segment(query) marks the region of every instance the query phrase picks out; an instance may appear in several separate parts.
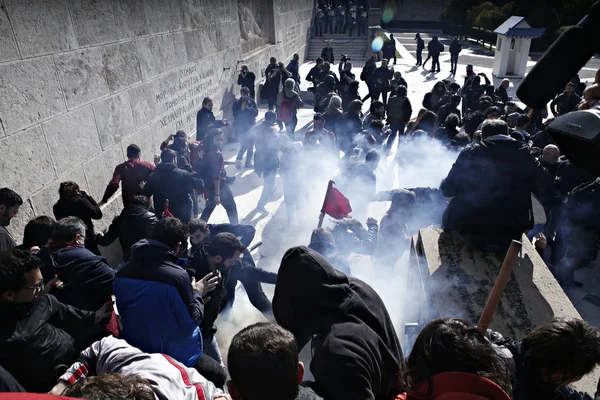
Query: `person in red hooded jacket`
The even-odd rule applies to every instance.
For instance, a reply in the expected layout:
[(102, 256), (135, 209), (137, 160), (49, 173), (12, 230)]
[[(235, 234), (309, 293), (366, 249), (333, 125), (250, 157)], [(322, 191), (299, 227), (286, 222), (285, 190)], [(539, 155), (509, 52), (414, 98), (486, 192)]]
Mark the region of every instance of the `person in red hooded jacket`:
[(429, 323), (420, 333), (408, 358), (403, 379), (408, 391), (396, 396), (394, 400), (431, 400), (435, 399), (454, 400), (510, 400), (511, 386), (511, 377), (509, 368), (488, 340), (474, 326), (463, 320), (451, 318), (449, 319), (437, 319)]

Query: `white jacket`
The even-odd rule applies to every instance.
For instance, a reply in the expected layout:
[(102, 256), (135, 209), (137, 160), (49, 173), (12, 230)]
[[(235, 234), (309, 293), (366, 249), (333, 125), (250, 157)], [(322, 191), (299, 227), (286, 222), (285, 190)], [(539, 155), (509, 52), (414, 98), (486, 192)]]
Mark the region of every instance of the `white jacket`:
[(157, 398), (161, 400), (177, 399), (188, 400), (211, 400), (223, 392), (194, 369), (187, 367), (168, 356), (163, 354), (148, 354), (130, 345), (124, 340), (110, 336), (94, 343), (80, 354), (79, 361), (74, 364), (58, 379), (72, 384), (90, 375), (100, 376), (104, 374), (119, 373), (128, 376), (134, 375), (148, 380)]

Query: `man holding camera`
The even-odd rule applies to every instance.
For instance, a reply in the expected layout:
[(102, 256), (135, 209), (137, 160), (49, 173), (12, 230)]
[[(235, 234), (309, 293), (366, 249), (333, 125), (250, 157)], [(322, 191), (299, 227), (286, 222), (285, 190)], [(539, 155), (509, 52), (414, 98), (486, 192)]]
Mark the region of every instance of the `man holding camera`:
[(261, 91), (261, 98), (268, 101), (268, 110), (274, 110), (275, 105), (277, 97), (279, 90), (279, 85), (281, 78), (281, 71), (283, 68), (279, 65), (278, 65), (275, 57), (270, 58), (270, 63), (265, 70), (265, 74), (266, 80), (263, 87)]
[(248, 88), (250, 92), (250, 98), (255, 101), (255, 80), (256, 78), (254, 73), (249, 71), (247, 64), (242, 64), (240, 72), (238, 77), (237, 84), (243, 88), (244, 87)]
[(339, 90), (340, 94), (344, 93), (348, 87), (349, 83), (355, 80), (355, 74), (352, 73), (352, 63), (349, 62), (350, 58), (346, 54), (342, 54), (342, 58), (338, 67), (338, 71), (340, 76)]

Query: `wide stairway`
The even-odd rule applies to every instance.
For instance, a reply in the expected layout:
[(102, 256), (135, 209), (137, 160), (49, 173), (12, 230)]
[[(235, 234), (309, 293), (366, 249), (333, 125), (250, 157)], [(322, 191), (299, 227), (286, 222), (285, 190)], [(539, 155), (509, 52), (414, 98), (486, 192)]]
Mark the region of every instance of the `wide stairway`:
[(326, 41), (330, 41), (332, 47), (334, 51), (334, 55), (335, 63), (338, 63), (341, 57), (341, 54), (346, 54), (353, 60), (365, 60), (365, 56), (367, 51), (367, 38), (364, 36), (356, 36), (356, 32), (354, 32), (352, 37), (347, 34), (324, 34), (318, 37), (312, 35), (306, 60), (313, 61), (320, 57), (322, 49), (326, 46)]

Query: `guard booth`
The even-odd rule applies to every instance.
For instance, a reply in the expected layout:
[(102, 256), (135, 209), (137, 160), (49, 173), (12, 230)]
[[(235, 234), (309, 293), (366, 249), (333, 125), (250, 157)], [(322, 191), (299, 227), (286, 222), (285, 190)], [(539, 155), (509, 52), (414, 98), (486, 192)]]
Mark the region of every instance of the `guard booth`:
[(510, 77), (515, 77), (522, 78), (525, 76), (530, 47), (532, 39), (541, 37), (544, 34), (545, 28), (534, 28), (528, 23), (524, 17), (516, 16), (512, 16), (494, 31), (497, 35), (497, 39), (495, 55), (493, 67), (493, 75), (499, 78)]

